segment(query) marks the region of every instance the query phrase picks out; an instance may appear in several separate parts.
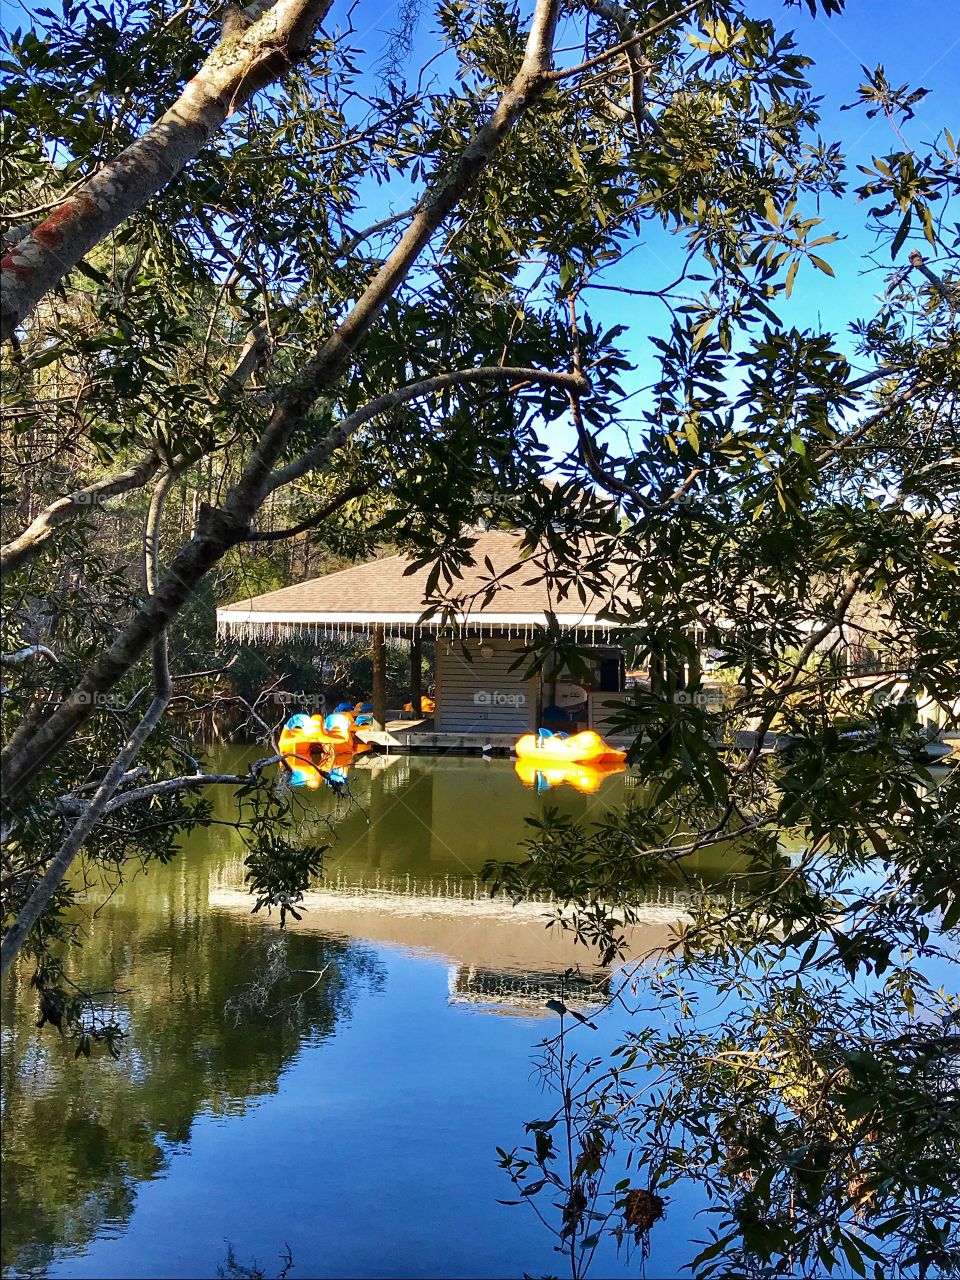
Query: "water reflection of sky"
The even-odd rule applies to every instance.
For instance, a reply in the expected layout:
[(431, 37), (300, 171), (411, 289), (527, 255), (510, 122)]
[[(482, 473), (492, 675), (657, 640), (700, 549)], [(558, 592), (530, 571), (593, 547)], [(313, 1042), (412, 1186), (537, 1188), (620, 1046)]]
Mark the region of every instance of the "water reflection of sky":
[[(562, 1262), (532, 1212), (495, 1203), (513, 1194), (494, 1151), (524, 1141), (524, 1124), (548, 1106), (531, 1065), (540, 1039), (558, 1025), (544, 1001), (561, 989), (563, 969), (587, 954), (544, 926), (543, 907), (512, 913), (508, 904), (470, 897), (473, 878), (485, 858), (510, 856), (524, 836), (524, 818), (541, 812), (546, 798), (522, 787), (507, 762), (407, 760), (357, 774), (352, 802), (312, 793), (306, 802), (335, 821), (330, 880), (289, 939), (290, 966), (325, 975), (289, 1018), (256, 1017), (235, 1027), (222, 1011), (265, 967), (276, 924), (249, 915), (249, 902), (239, 897), (240, 838), (229, 824), (192, 836), (177, 861), (125, 885), (89, 924), (87, 947), (71, 962), (77, 982), (123, 989), (121, 1013), (132, 1025), (120, 1062), (75, 1063), (70, 1050), (36, 1031), (24, 974), (5, 1003), (4, 1112), (4, 1261), (11, 1274), (66, 1276), (215, 1276), (229, 1240), (238, 1258), (273, 1266), (285, 1242), (293, 1249), (297, 1276), (509, 1276), (556, 1273)], [(689, 1221), (678, 1201), (654, 1246), (651, 1274), (674, 1274), (688, 1253)], [(612, 778), (598, 795), (548, 795), (578, 816), (595, 816), (623, 797), (622, 782)], [(583, 1053), (602, 1054), (616, 1044), (627, 1016), (616, 1008), (600, 1015), (598, 1032), (582, 1029)], [(610, 1245), (594, 1274), (614, 1276), (637, 1270)], [(650, 919), (651, 938), (666, 938), (674, 908), (665, 900)], [(410, 875), (421, 896), (405, 897), (395, 879)], [(594, 998), (584, 984), (566, 995), (574, 1005)], [(216, 817), (229, 822), (230, 797), (219, 795)]]
[[(323, 1045), (300, 1049), (282, 1073), (276, 1094), (241, 1116), (198, 1116), (187, 1147), (172, 1156), (162, 1176), (138, 1188), (135, 1210), (121, 1231), (101, 1234), (83, 1257), (61, 1260), (48, 1274), (75, 1277), (211, 1274), (228, 1238), (240, 1258), (266, 1259), (288, 1241), (302, 1276), (497, 1276), (551, 1273), (558, 1266), (537, 1220), (523, 1209), (496, 1206), (511, 1190), (496, 1165), (493, 1146), (512, 1143), (542, 1105), (529, 1061), (541, 1028), (524, 1020), (479, 1018), (449, 1002), (443, 966), (423, 958), (387, 953), (384, 989), (357, 1001), (348, 1024)], [(598, 1268), (597, 1275), (629, 1274), (626, 1264), (611, 1252)], [(612, 1046), (611, 1026), (591, 1038)]]

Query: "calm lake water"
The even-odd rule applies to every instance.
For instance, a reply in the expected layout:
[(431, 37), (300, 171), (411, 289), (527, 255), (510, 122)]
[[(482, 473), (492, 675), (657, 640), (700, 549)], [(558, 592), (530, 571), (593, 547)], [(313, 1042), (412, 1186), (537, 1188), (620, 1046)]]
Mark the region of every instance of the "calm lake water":
[[(225, 1266), (228, 1241), (239, 1261), (275, 1271), (284, 1244), (293, 1252), (296, 1277), (513, 1276), (565, 1273), (547, 1232), (528, 1208), (497, 1205), (514, 1194), (494, 1150), (524, 1142), (523, 1123), (549, 1110), (533, 1066), (538, 1043), (559, 1025), (546, 1006), (572, 963), (590, 973), (590, 955), (544, 927), (545, 907), (491, 902), (475, 879), (485, 858), (512, 856), (525, 836), (524, 820), (551, 804), (578, 816), (596, 816), (625, 798), (624, 777), (610, 777), (592, 796), (561, 786), (541, 795), (522, 785), (509, 761), (414, 757), (366, 758), (351, 771), (351, 798), (302, 792), (303, 838), (333, 842), (323, 885), (308, 900), (309, 911), (282, 936), (274, 919), (249, 914), (234, 800), (222, 790), (215, 799), (217, 825), (187, 840), (177, 860), (126, 881), (114, 894), (88, 893), (85, 946), (70, 959), (69, 976), (89, 990), (117, 990), (116, 1007), (127, 1032), (119, 1059), (78, 1060), (48, 1027), (38, 1032), (27, 964), (11, 977), (3, 1006), (3, 1261), (6, 1274), (60, 1277), (209, 1277)], [(653, 1236), (648, 1275), (673, 1276), (691, 1255), (693, 1205), (679, 1192)], [(667, 884), (646, 910), (637, 945), (664, 945), (680, 909), (674, 888)], [(608, 1011), (581, 1047), (590, 1056), (610, 1050), (626, 1023), (622, 1011)], [(259, 1010), (251, 996), (280, 959), (299, 973)], [(640, 1265), (611, 1246), (597, 1255), (594, 1276), (636, 1275)]]

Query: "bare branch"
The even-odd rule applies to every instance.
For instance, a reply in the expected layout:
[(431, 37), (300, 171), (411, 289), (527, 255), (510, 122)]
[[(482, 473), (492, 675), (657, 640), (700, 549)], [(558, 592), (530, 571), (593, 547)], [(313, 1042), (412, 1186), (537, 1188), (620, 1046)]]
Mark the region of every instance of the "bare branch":
[(32, 659), (43, 658), (55, 664), (59, 664), (59, 660), (54, 652), (46, 646), (41, 644), (34, 644), (8, 654), (0, 654), (0, 665), (11, 667), (19, 666)]
[[(246, 774), (209, 774), (199, 770), (193, 774), (187, 774), (152, 782), (114, 796), (100, 811), (101, 820), (133, 803), (137, 804), (158, 796), (199, 789), (208, 785), (228, 785), (241, 786), (257, 780), (263, 769), (269, 765), (281, 763), (283, 758), (278, 754), (255, 760)], [(78, 800), (75, 796), (63, 797), (60, 806), (64, 812), (73, 815), (85, 812), (88, 803)], [(145, 766), (127, 773), (121, 783), (131, 781), (147, 772)]]
[(807, 661), (826, 637), (841, 625), (856, 595), (864, 576), (862, 572), (856, 571), (849, 577), (830, 617), (818, 628), (811, 632), (787, 674), (769, 691), (770, 700), (761, 717), (754, 736), (754, 742), (744, 762), (738, 767), (737, 772), (744, 774), (753, 771), (761, 754), (767, 733), (784, 700), (796, 685)]
[(233, 368), (226, 378), (218, 394), (218, 399), (223, 401), (229, 394), (243, 388), (272, 349), (267, 321), (263, 320), (259, 323), (247, 334), (239, 356)]
[(357, 482), (332, 499), (312, 515), (296, 525), (285, 529), (250, 533), (245, 541), (254, 542), (276, 541), (294, 536), (314, 528), (325, 521), (333, 514), (342, 508), (349, 501), (366, 493), (371, 486), (369, 483)]
[(654, 35), (671, 26), (680, 19), (689, 15), (704, 4), (706, 0), (693, 0), (669, 16), (653, 24), (640, 33), (613, 46), (594, 57), (572, 67), (558, 69), (548, 73), (548, 79), (554, 82), (559, 82), (601, 65), (629, 49), (638, 47)]
[(218, 668), (214, 668), (198, 671), (179, 674), (176, 674), (171, 677), (174, 682), (181, 682), (189, 680), (197, 680), (203, 678), (207, 678), (223, 674), (235, 665), (238, 660), (239, 655), (235, 654), (228, 662)]
[[(128, 771), (118, 782), (118, 789), (144, 777), (150, 772), (146, 765), (140, 765)], [(62, 797), (61, 803), (74, 801), (82, 792), (93, 790), (100, 784), (101, 779), (77, 787), (71, 794)]]
[(952, 293), (946, 282), (931, 269), (919, 251), (915, 249), (909, 254), (909, 261), (912, 267), (922, 274), (934, 290), (944, 301), (957, 305), (960, 301), (960, 296), (955, 289)]
[(581, 372), (550, 371), (519, 367), (481, 366), (474, 369), (445, 372), (404, 386), (377, 398), (344, 419), (331, 430), (321, 442), (294, 462), (274, 473), (268, 480), (266, 489), (268, 493), (302, 476), (327, 461), (334, 451), (344, 445), (361, 425), (414, 399), (421, 398), (450, 387), (490, 381), (507, 382), (512, 384), (508, 389), (512, 391), (533, 383), (555, 386), (567, 391), (587, 392), (590, 384)]
[(0, 574), (4, 575), (18, 568), (25, 562), (35, 556), (49, 540), (56, 528), (82, 511), (115, 496), (142, 487), (156, 472), (160, 465), (160, 458), (152, 451), (128, 469), (97, 481), (56, 500), (35, 518), (23, 533), (0, 548)]
[(340, 244), (336, 251), (336, 256), (340, 258), (349, 256), (363, 241), (380, 232), (413, 215), (417, 209), (415, 205), (410, 208), (382, 219), (362, 230)]
[(638, 46), (629, 42), (636, 38), (636, 30), (626, 10), (609, 0), (583, 0), (586, 8), (613, 23), (625, 43), (623, 51), (629, 79), (630, 93), (630, 107), (629, 114), (632, 119), (639, 144), (643, 143), (642, 123), (646, 122), (663, 141), (665, 135), (661, 125), (646, 107), (644, 96), (645, 77), (648, 65)]
[(246, 774), (208, 774), (201, 772), (162, 780), (116, 795), (104, 808), (101, 816), (105, 817), (132, 803), (138, 803), (159, 795), (165, 795), (180, 791), (197, 789), (210, 785), (243, 785), (256, 780), (264, 768), (281, 762), (281, 755), (277, 754), (256, 760)]

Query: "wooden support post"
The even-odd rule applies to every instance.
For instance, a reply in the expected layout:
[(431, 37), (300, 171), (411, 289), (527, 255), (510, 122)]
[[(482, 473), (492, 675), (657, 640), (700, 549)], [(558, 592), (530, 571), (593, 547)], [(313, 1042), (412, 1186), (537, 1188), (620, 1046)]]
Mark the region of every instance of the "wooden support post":
[(414, 713), (418, 715), (422, 714), (422, 660), (421, 641), (418, 634), (410, 639), (410, 675), (411, 705)]
[(664, 695), (667, 700), (673, 702), (678, 688), (682, 688), (682, 664), (678, 664), (675, 657), (664, 659), (664, 672), (665, 688)]
[(687, 669), (682, 658), (678, 654), (674, 653), (670, 662), (670, 669), (668, 673), (672, 692), (673, 693), (684, 690), (686, 686)]
[(696, 689), (700, 689), (702, 682), (702, 674), (701, 657), (698, 637), (694, 633), (693, 642), (693, 646), (688, 666), (688, 678), (687, 683), (689, 688)]
[(374, 627), (373, 638), (373, 716), (377, 727), (383, 730), (386, 726), (386, 650), (383, 624), (378, 624)]
[(656, 696), (662, 698), (666, 696), (666, 671), (662, 655), (657, 651), (652, 651), (650, 658), (650, 678), (651, 692)]

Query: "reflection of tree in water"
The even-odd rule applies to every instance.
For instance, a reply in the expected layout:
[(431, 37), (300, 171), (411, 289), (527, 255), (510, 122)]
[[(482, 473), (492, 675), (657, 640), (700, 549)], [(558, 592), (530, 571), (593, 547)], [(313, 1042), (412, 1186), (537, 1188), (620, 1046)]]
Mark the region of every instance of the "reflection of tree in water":
[[(139, 934), (129, 912), (119, 911), (97, 921), (97, 944), (81, 951), (71, 976), (88, 986), (117, 986), (119, 1020), (130, 1028), (117, 1063), (104, 1056), (77, 1063), (72, 1047), (34, 1026), (34, 1004), (26, 990), (10, 991), (4, 1003), (3, 1106), (3, 1266), (39, 1275), (58, 1254), (80, 1250), (106, 1223), (130, 1218), (138, 1184), (163, 1170), (169, 1149), (188, 1141), (197, 1114), (242, 1114), (251, 1099), (276, 1092), (279, 1075), (304, 1039), (316, 1042), (330, 1035), (361, 985), (380, 985), (384, 975), (373, 953), (341, 940), (292, 933), (277, 948), (277, 931), (223, 914), (176, 909), (163, 918), (150, 911), (152, 927)], [(248, 1001), (237, 1018), (226, 1007), (261, 981), (273, 965), (276, 980), (261, 1007)], [(16, 978), (26, 988), (26, 972)]]
[[(267, 1271), (255, 1258), (246, 1263), (238, 1259), (231, 1244), (226, 1241), (226, 1257), (223, 1265), (218, 1265), (217, 1274), (220, 1280), (266, 1280)], [(295, 1265), (293, 1255), (287, 1244), (280, 1253), (279, 1263), (275, 1265), (271, 1274), (275, 1274), (277, 1280), (285, 1280)]]

